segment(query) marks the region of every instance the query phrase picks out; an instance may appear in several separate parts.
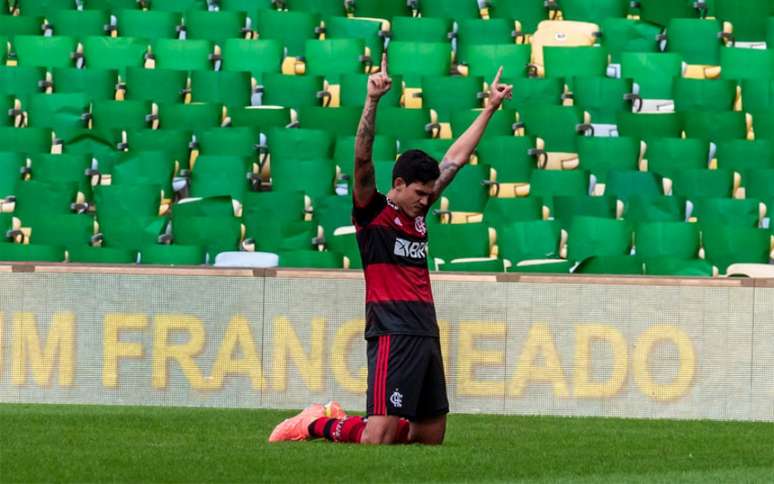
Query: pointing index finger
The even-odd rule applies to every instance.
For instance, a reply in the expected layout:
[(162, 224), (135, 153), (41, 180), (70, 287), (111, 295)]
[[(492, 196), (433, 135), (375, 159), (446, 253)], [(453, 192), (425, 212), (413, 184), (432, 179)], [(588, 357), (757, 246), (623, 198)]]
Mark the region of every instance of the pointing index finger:
[(382, 56), (381, 63), (381, 67), (380, 71), (384, 74), (387, 75), (388, 68), (387, 55), (385, 51)]
[(500, 66), (494, 79), (492, 84), (495, 85), (499, 84), (500, 79), (503, 71), (503, 66)]

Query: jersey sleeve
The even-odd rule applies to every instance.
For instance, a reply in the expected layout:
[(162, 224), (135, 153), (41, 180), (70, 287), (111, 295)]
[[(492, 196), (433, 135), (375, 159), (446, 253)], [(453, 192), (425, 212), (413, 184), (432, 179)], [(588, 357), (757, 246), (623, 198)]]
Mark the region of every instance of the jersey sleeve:
[(352, 220), (355, 225), (360, 228), (368, 226), (379, 214), (386, 207), (387, 203), (385, 195), (375, 191), (369, 202), (364, 207), (359, 207), (353, 196), (353, 203)]

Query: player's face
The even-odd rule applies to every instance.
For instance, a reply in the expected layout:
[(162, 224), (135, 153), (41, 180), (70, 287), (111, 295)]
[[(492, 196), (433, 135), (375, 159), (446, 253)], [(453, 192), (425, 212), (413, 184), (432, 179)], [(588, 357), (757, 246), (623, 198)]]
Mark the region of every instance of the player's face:
[(399, 178), (396, 182), (396, 189), (398, 196), (395, 201), (406, 214), (412, 217), (416, 217), (427, 212), (430, 197), (432, 194), (435, 182), (431, 181), (426, 183), (414, 182), (408, 185)]

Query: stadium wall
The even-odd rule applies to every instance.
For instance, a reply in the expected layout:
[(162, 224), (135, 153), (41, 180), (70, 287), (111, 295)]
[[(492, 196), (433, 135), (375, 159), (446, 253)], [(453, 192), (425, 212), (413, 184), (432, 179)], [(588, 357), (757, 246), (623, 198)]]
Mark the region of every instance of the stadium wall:
[[(0, 267), (0, 402), (280, 408), (299, 408), (313, 401), (339, 400), (348, 409), (363, 410), (366, 381), (362, 275), (356, 272), (282, 271), (14, 265)], [(475, 413), (698, 419), (774, 420), (774, 281), (742, 279), (708, 280), (684, 279), (561, 277), (441, 274), (433, 277), (452, 412)]]

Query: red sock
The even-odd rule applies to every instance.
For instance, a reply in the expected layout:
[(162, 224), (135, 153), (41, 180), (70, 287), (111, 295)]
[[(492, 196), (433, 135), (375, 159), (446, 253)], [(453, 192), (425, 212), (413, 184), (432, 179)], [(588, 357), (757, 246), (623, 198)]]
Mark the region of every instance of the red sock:
[(325, 438), (330, 441), (335, 442), (359, 443), (366, 424), (363, 418), (358, 416), (355, 416), (342, 419), (336, 419), (323, 417), (316, 420), (309, 425), (310, 438)]
[(399, 421), (398, 426), (395, 443), (398, 444), (406, 444), (410, 443), (409, 438), (410, 422), (406, 419), (401, 418)]

